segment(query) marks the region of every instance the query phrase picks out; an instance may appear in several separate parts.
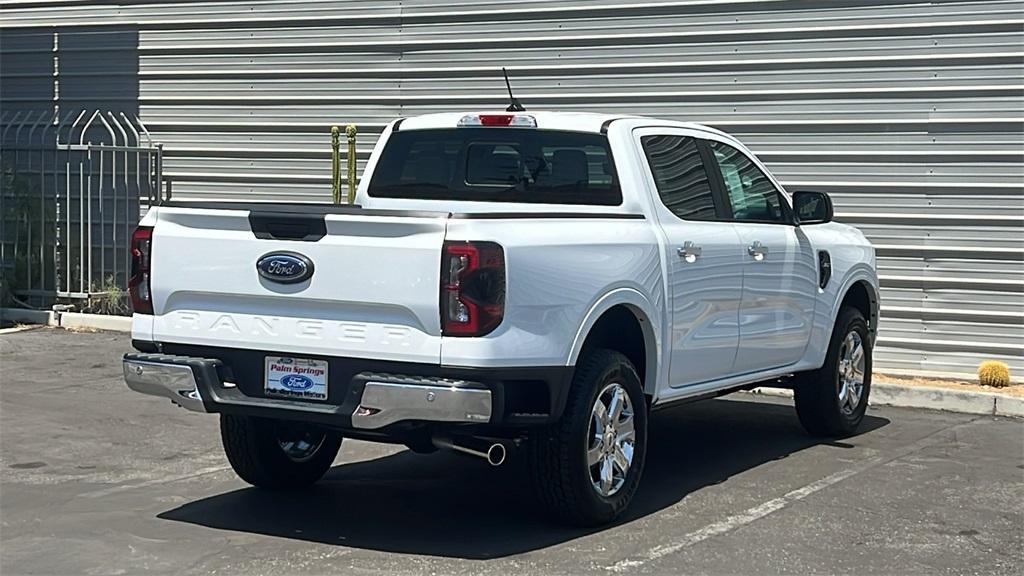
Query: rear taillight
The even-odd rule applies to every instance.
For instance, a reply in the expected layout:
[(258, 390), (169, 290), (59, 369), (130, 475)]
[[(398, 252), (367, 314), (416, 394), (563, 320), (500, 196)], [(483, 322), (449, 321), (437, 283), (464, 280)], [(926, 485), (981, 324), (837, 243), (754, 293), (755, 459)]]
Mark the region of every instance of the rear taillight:
[(505, 267), (504, 254), (500, 245), (489, 242), (446, 242), (443, 248), (441, 278), (441, 318), (442, 334), (446, 336), (482, 336), (494, 330), (503, 320), (505, 295)]
[(148, 226), (139, 226), (132, 235), (130, 250), (131, 250), (131, 275), (128, 282), (129, 292), (134, 312), (142, 314), (153, 314), (150, 269), (151, 265), (152, 237), (153, 228)]

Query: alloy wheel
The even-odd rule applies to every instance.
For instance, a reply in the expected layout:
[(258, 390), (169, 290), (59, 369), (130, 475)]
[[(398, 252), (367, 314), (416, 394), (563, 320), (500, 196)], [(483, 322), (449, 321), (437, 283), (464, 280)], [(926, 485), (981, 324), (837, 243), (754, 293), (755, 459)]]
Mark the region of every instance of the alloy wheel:
[(634, 419), (634, 409), (628, 393), (622, 384), (615, 382), (607, 385), (598, 395), (593, 406), (588, 436), (587, 463), (593, 487), (600, 496), (609, 497), (618, 492), (624, 484), (633, 461), (634, 449), (636, 438)]
[(838, 373), (838, 397), (840, 409), (847, 415), (852, 414), (859, 406), (863, 395), (865, 379), (865, 351), (862, 338), (859, 332), (853, 330), (848, 333), (841, 346), (839, 354)]

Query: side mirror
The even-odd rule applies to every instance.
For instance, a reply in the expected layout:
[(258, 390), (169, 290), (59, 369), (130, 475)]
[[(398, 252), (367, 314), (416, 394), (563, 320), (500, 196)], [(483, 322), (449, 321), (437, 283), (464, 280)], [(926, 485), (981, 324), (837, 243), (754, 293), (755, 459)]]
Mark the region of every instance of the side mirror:
[(807, 191), (798, 191), (793, 193), (793, 203), (794, 211), (800, 224), (817, 224), (829, 222), (833, 219), (833, 205), (830, 197), (825, 192)]

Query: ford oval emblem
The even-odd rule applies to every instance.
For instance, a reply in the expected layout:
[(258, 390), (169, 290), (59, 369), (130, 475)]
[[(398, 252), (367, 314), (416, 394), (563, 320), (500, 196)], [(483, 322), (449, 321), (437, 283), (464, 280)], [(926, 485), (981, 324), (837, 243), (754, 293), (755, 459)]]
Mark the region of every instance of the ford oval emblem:
[(314, 385), (313, 380), (305, 376), (297, 374), (290, 374), (281, 378), (280, 381), (281, 385), (290, 390), (297, 391), (302, 391), (311, 389)]
[(307, 280), (312, 276), (314, 269), (312, 261), (303, 255), (291, 252), (272, 252), (261, 257), (257, 262), (256, 267), (260, 276), (270, 281), (285, 284), (299, 283)]

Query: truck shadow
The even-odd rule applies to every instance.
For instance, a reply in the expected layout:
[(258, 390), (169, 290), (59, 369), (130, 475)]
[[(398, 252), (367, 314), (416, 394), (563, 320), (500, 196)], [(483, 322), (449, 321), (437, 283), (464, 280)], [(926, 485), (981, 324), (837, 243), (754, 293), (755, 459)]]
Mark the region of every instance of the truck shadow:
[[(522, 458), (514, 458), (502, 468), (490, 468), (477, 459), (449, 453), (419, 455), (406, 451), (373, 460), (336, 466), (315, 486), (303, 492), (275, 494), (247, 488), (201, 499), (159, 514), (159, 518), (216, 528), (380, 551), (470, 559), (488, 559), (523, 553), (555, 545), (604, 529), (572, 529), (548, 523), (532, 499)], [(658, 412), (652, 418), (647, 467), (637, 495), (622, 524), (656, 513), (702, 487), (722, 483), (737, 474), (819, 444), (852, 448), (847, 441), (821, 442), (802, 433), (791, 404), (715, 399)], [(863, 423), (862, 434), (887, 425), (889, 421), (869, 414)]]

